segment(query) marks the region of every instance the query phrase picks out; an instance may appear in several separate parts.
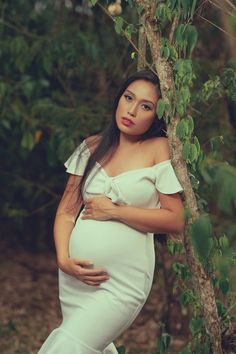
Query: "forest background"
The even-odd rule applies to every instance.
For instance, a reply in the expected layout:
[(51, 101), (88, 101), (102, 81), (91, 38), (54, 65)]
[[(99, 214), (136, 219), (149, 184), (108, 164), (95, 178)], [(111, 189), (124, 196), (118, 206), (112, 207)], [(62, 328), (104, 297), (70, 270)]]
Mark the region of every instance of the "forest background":
[[(137, 55), (132, 54), (135, 50), (126, 38), (117, 34), (118, 30), (105, 11), (107, 2), (101, 2), (102, 6), (92, 7), (88, 1), (2, 1), (0, 5), (0, 76), (1, 119), (0, 124), (1, 190), (1, 261), (0, 276), (2, 287), (0, 302), (1, 311), (0, 328), (0, 352), (5, 353), (35, 353), (50, 330), (60, 323), (60, 312), (57, 297), (57, 276), (52, 231), (55, 212), (66, 181), (63, 163), (82, 139), (101, 130), (110, 119), (112, 101), (122, 80), (137, 70)], [(197, 192), (199, 205), (208, 209), (214, 226), (214, 236), (221, 244), (221, 251), (225, 256), (220, 264), (218, 290), (220, 301), (218, 307), (221, 314), (228, 321), (235, 304), (235, 268), (236, 242), (235, 205), (236, 185), (235, 181), (236, 151), (235, 137), (236, 119), (235, 34), (236, 30), (235, 3), (211, 1), (198, 1), (193, 20), (198, 32), (198, 40), (192, 55), (195, 76), (189, 113), (193, 116), (196, 135), (204, 152), (209, 160), (227, 163), (233, 167), (228, 173), (224, 170), (215, 189), (209, 183), (209, 178), (203, 176)], [(116, 341), (118, 345), (124, 345), (129, 353), (154, 353), (157, 338), (168, 332), (172, 338), (169, 352), (179, 353), (188, 341), (190, 335), (198, 334), (196, 323), (189, 326), (191, 310), (174, 287), (175, 277), (173, 266), (181, 255), (172, 255), (165, 241), (156, 242), (157, 258), (156, 275), (149, 299), (141, 314), (132, 327)], [(122, 5), (127, 21), (131, 24), (136, 24), (138, 20), (137, 12), (130, 6), (130, 2), (124, 1)], [(133, 39), (137, 45), (137, 33), (132, 33)], [(230, 341), (224, 345), (233, 350)]]

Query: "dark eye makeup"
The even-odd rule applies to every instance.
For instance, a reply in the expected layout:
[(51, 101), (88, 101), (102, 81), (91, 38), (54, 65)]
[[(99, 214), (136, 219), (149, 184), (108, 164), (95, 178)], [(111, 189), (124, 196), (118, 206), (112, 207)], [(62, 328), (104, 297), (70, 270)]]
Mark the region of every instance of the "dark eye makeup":
[[(132, 100), (132, 97), (130, 95), (126, 94), (124, 94), (125, 99), (128, 101)], [(152, 109), (149, 105), (145, 104), (141, 105), (143, 106), (145, 110), (151, 110)]]

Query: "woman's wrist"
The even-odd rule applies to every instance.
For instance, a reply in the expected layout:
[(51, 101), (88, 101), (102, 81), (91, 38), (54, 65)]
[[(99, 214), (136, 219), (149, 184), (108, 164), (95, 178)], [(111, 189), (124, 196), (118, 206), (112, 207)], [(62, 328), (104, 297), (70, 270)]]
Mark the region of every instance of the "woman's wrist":
[(113, 220), (121, 220), (124, 210), (127, 206), (125, 205), (120, 205), (116, 204), (115, 203), (114, 208), (111, 213), (111, 216)]
[(64, 255), (64, 256), (57, 257), (57, 264), (59, 268), (63, 267), (68, 259), (69, 257), (68, 255)]

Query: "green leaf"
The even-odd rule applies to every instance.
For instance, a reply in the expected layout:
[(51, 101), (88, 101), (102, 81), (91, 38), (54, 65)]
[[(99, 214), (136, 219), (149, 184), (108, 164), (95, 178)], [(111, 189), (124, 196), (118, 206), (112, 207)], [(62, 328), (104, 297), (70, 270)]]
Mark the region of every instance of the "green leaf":
[(193, 0), (192, 3), (191, 11), (190, 12), (190, 16), (192, 20), (194, 13), (196, 7), (197, 1), (198, 0)]
[(136, 29), (135, 25), (131, 24), (128, 24), (125, 30), (126, 31), (132, 34), (133, 33), (137, 33), (137, 27)]
[(219, 243), (220, 247), (224, 250), (228, 248), (229, 246), (229, 240), (227, 236), (225, 235), (221, 236), (219, 239)]
[(132, 24), (130, 24), (126, 26), (125, 31), (126, 34), (130, 39), (132, 34), (137, 32), (137, 31), (134, 25)]
[(205, 177), (204, 173), (209, 179), (208, 183), (214, 184), (217, 188), (217, 192), (216, 196), (219, 209), (229, 215), (234, 215), (234, 206), (236, 198), (236, 182), (235, 184), (236, 176), (236, 169), (234, 166), (230, 166), (227, 162), (222, 162), (213, 165), (209, 165), (202, 169), (202, 175)]
[(175, 81), (178, 86), (181, 87), (184, 85), (186, 86), (190, 86), (194, 77), (192, 66), (192, 60), (190, 59), (179, 59), (175, 62), (174, 66), (175, 76)]
[(175, 8), (177, 4), (177, 0), (170, 0), (170, 8), (172, 12)]
[(190, 98), (190, 91), (188, 86), (185, 86), (181, 88), (180, 93), (182, 97), (183, 103), (184, 101), (185, 106), (187, 106), (188, 102), (189, 104)]
[(194, 336), (200, 332), (203, 326), (203, 322), (201, 318), (197, 318), (195, 319), (191, 319), (189, 326), (191, 332), (193, 336)]
[(206, 260), (209, 255), (212, 244), (212, 238), (211, 240), (212, 231), (212, 227), (209, 215), (205, 214), (204, 214), (199, 217), (199, 218), (195, 220), (191, 226), (190, 231), (191, 236), (195, 251), (199, 259), (204, 264)]
[(193, 162), (196, 160), (197, 160), (198, 154), (197, 148), (195, 144), (191, 144), (190, 146), (190, 150), (189, 157), (190, 161)]
[(229, 281), (226, 277), (226, 279), (220, 279), (219, 283), (219, 287), (221, 291), (223, 294), (224, 295), (226, 295), (229, 289)]
[(122, 17), (118, 16), (117, 18), (116, 16), (115, 23), (115, 30), (117, 34), (121, 34), (121, 32), (123, 25), (124, 21)]
[(220, 146), (220, 145), (224, 143), (223, 136), (221, 135), (219, 136), (215, 136), (211, 138), (210, 139), (210, 143), (211, 149), (213, 153), (216, 153)]
[(185, 107), (182, 101), (180, 100), (178, 101), (177, 101), (176, 105), (176, 109), (180, 116), (181, 117), (184, 115), (185, 111)]
[(93, 7), (94, 6), (95, 6), (98, 1), (99, 0), (90, 0), (90, 1)]
[(225, 307), (222, 303), (223, 302), (221, 302), (217, 299), (216, 298), (216, 303), (218, 314), (221, 318), (224, 317), (225, 314), (227, 309)]
[(130, 55), (131, 59), (134, 60), (136, 55), (136, 52), (132, 52)]
[(190, 279), (189, 278), (190, 275), (189, 268), (188, 266), (178, 262), (174, 262), (172, 265), (172, 269), (176, 274), (178, 277), (184, 280)]
[(220, 274), (223, 279), (228, 279), (229, 273), (230, 271), (228, 259), (224, 257), (221, 257), (218, 261), (217, 267)]
[(170, 49), (167, 47), (165, 47), (163, 53), (164, 58), (168, 59), (170, 55)]
[(185, 138), (187, 136), (188, 136), (189, 129), (188, 128), (188, 124), (186, 120), (185, 119), (181, 119), (178, 123), (176, 129), (176, 134), (179, 138), (181, 140)]
[(181, 304), (181, 305), (186, 306), (190, 303), (195, 301), (196, 298), (192, 290), (188, 289), (186, 290), (180, 295), (179, 300)]
[(185, 26), (184, 24), (180, 24), (176, 29), (174, 33), (174, 39), (179, 46), (181, 50), (182, 49), (185, 45), (185, 41), (184, 36)]
[(127, 0), (128, 2), (129, 7), (131, 7), (132, 9), (133, 5), (133, 1), (131, 0)]
[(157, 343), (157, 354), (166, 354), (168, 353), (168, 349), (171, 341), (171, 336), (167, 333), (162, 333), (160, 337), (158, 338)]
[(163, 57), (164, 57), (164, 51), (165, 47), (166, 46), (162, 45), (160, 47), (160, 56)]
[(4, 82), (0, 82), (0, 95), (3, 96), (4, 96), (7, 91), (7, 86)]
[(156, 112), (159, 119), (161, 119), (163, 116), (165, 109), (165, 103), (163, 99), (159, 99), (157, 103), (157, 105)]
[(183, 148), (182, 155), (184, 160), (188, 161), (189, 156), (190, 152), (190, 146), (191, 146), (189, 142), (185, 142), (183, 146)]
[(171, 54), (170, 52), (170, 58), (174, 61), (176, 61), (178, 58), (178, 53), (176, 49), (177, 48), (175, 48), (172, 46), (170, 46), (170, 50)]
[(174, 242), (173, 241), (168, 239), (167, 243), (167, 247), (170, 254), (173, 255), (174, 255)]
[(142, 16), (142, 14), (145, 9), (145, 8), (142, 4), (137, 7), (137, 11), (140, 17), (141, 14)]
[(175, 241), (169, 240), (167, 242), (167, 246), (168, 250), (171, 255), (176, 255), (174, 254), (179, 253), (183, 250), (183, 246), (182, 242)]
[[(187, 120), (188, 124), (189, 131), (189, 135), (191, 135), (194, 129), (194, 123), (193, 118), (189, 115)], [(198, 146), (196, 146), (197, 148), (197, 153), (198, 151)]]
[(198, 139), (195, 135), (194, 138), (194, 143), (197, 148), (198, 156), (201, 150), (200, 144)]
[(22, 138), (21, 142), (21, 146), (26, 149), (30, 151), (31, 150), (32, 150), (35, 144), (34, 143), (34, 135), (30, 132), (25, 132)]
[(186, 19), (188, 16), (189, 11), (190, 13), (190, 4), (191, 6), (190, 0), (181, 0), (181, 4), (183, 9), (184, 18)]
[(195, 26), (191, 25), (188, 25), (186, 29), (185, 36), (186, 41), (187, 39), (187, 46), (189, 55), (191, 55), (192, 52), (197, 42), (198, 34)]
[(52, 60), (49, 55), (50, 54), (45, 54), (42, 59), (42, 64), (43, 68), (48, 75), (50, 75), (52, 72), (53, 67)]
[(16, 331), (16, 327), (13, 321), (10, 319), (8, 322), (8, 329), (11, 331)]

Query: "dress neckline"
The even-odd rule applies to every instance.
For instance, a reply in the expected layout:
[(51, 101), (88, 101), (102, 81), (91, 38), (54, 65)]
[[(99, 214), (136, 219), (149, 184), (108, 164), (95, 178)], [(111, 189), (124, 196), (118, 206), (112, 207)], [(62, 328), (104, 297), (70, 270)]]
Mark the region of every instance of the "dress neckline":
[[(172, 160), (170, 159), (166, 160), (164, 160), (155, 164), (151, 166), (141, 168), (133, 169), (125, 171), (122, 172), (114, 176), (110, 176), (106, 171), (102, 165), (98, 162), (96, 160), (96, 164), (99, 168), (104, 174), (107, 178), (111, 179), (115, 179), (127, 174), (131, 173), (135, 173), (140, 172), (144, 170), (156, 168), (156, 167), (170, 162)], [(87, 144), (85, 140), (84, 139), (85, 146), (87, 151), (90, 156), (91, 154)]]

